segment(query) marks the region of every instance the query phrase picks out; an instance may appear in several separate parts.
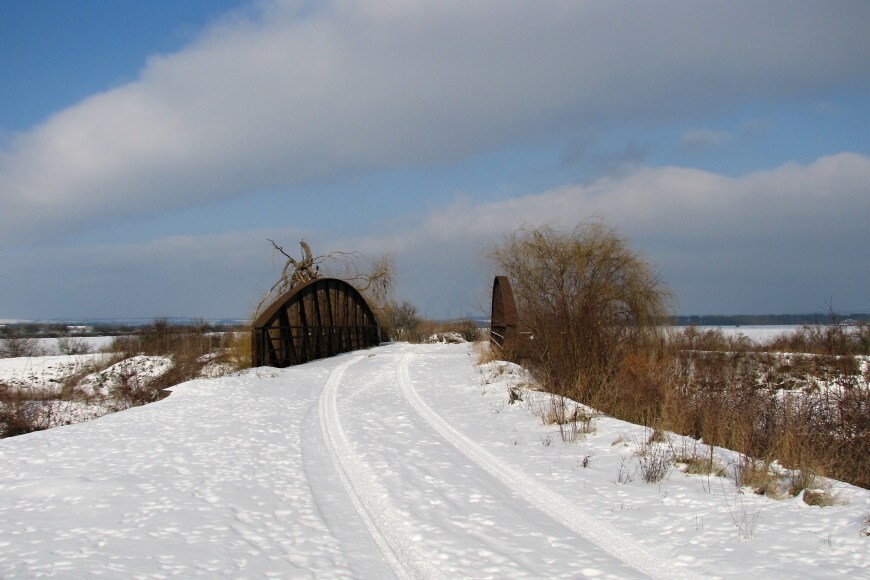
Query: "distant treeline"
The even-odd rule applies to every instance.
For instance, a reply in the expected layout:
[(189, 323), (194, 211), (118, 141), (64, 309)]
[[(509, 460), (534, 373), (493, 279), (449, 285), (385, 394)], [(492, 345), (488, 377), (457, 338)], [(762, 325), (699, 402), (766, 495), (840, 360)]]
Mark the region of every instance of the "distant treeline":
[(833, 316), (829, 313), (812, 313), (810, 314), (775, 314), (753, 315), (681, 315), (673, 318), (673, 324), (683, 326), (693, 325), (700, 326), (732, 326), (755, 325), (780, 325), (837, 324), (845, 321), (870, 322), (870, 314), (866, 313), (842, 314), (837, 314)]
[(224, 332), (235, 329), (240, 325), (240, 321), (231, 319), (209, 320), (190, 318), (158, 318), (154, 319), (81, 319), (65, 321), (27, 321), (0, 323), (0, 339), (14, 337), (53, 338), (72, 335), (81, 336), (112, 336), (136, 334), (156, 325), (165, 326), (170, 329), (182, 330), (194, 327), (210, 332)]
[[(236, 329), (243, 325), (244, 321), (232, 319), (209, 320), (178, 317), (180, 318), (136, 319), (83, 319), (64, 321), (24, 321), (0, 323), (0, 339), (12, 337), (40, 337), (44, 338), (74, 335), (83, 336), (110, 336), (136, 334), (146, 328), (155, 324), (165, 324), (172, 328), (180, 330), (191, 327), (198, 327), (211, 332), (224, 332)], [(847, 321), (870, 323), (870, 313), (838, 314), (834, 316), (824, 313), (805, 314), (724, 315), (681, 315), (672, 317), (669, 323), (678, 326), (744, 326), (767, 325), (823, 325), (838, 324)], [(478, 327), (485, 328), (489, 326), (489, 319), (469, 316), (466, 320), (472, 320)]]

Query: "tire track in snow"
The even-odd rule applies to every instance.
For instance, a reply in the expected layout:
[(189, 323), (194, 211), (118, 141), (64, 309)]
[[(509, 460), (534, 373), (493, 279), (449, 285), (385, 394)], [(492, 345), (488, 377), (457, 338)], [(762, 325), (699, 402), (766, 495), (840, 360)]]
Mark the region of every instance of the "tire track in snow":
[(401, 519), (389, 502), (387, 489), (378, 482), (371, 470), (356, 454), (341, 425), (337, 403), (337, 393), (346, 369), (362, 360), (364, 356), (357, 356), (333, 369), (319, 399), (319, 417), (324, 441), (343, 485), (356, 511), (387, 562), (398, 578), (437, 578), (440, 574), (426, 565), (427, 558), (418, 552), (410, 539), (401, 532)]
[(397, 366), (397, 375), (400, 388), (404, 396), (414, 410), (433, 428), (453, 446), (475, 463), (537, 509), (600, 548), (610, 555), (652, 578), (661, 579), (684, 578), (697, 578), (691, 571), (676, 569), (672, 563), (655, 556), (604, 522), (597, 521), (594, 517), (576, 507), (572, 501), (553, 491), (542, 483), (517, 470), (488, 452), (479, 445), (452, 427), (425, 403), (414, 388), (409, 375), (409, 362), (416, 356), (406, 352)]

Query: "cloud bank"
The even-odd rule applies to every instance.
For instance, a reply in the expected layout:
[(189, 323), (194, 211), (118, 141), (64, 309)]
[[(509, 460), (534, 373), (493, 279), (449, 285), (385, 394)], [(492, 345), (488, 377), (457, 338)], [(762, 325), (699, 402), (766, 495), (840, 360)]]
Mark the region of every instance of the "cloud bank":
[(624, 177), (600, 179), (588, 185), (575, 185), (494, 203), (457, 202), (454, 206), (431, 215), (420, 225), (389, 238), (379, 237), (375, 250), (396, 253), (404, 270), (403, 284), (419, 303), (438, 313), (461, 304), (470, 309), (482, 304), (481, 294), (491, 275), (481, 260), (485, 250), (515, 228), (548, 224), (569, 230), (579, 223), (600, 220), (612, 225), (655, 264), (681, 300), (674, 306), (682, 313), (720, 312), (724, 313), (825, 311), (829, 303), (842, 309), (866, 309), (866, 290), (870, 285), (870, 254), (855, 250), (867, 246), (867, 217), (870, 213), (870, 157), (852, 152), (823, 157), (804, 167), (794, 163), (736, 178), (684, 167), (640, 168)]
[[(844, 310), (866, 308), (866, 290), (870, 285), (870, 257), (865, 250), (867, 237), (866, 215), (870, 215), (870, 155), (841, 152), (806, 165), (790, 164), (736, 178), (685, 167), (640, 168), (629, 174), (488, 203), (466, 199), (376, 235), (345, 237), (323, 230), (257, 230), (198, 236), (175, 236), (133, 244), (77, 247), (38, 255), (20, 251), (0, 256), (0, 277), (5, 281), (6, 295), (41, 301), (40, 316), (93, 316), (95, 307), (106, 316), (162, 316), (244, 317), (273, 282), (284, 261), (271, 256), (267, 238), (279, 240), (291, 249), (303, 235), (318, 253), (354, 249), (372, 257), (389, 252), (397, 259), (399, 297), (413, 301), (428, 316), (441, 317), (484, 312), (492, 274), (483, 259), (485, 251), (515, 227), (546, 224), (569, 229), (579, 223), (602, 218), (628, 239), (631, 246), (644, 253), (680, 297), (676, 307), (679, 313), (823, 312), (829, 304)], [(11, 313), (24, 311), (23, 304), (7, 303)], [(59, 286), (57, 280), (76, 281)]]
[[(281, 1), (263, 2), (252, 16), (229, 16), (179, 53), (150, 58), (134, 82), (106, 90), (52, 116), (42, 124), (12, 138), (0, 153), (0, 238), (7, 243), (120, 216), (152, 212), (330, 180), (345, 175), (390, 169), (439, 166), (518, 142), (559, 139), (616, 123), (653, 124), (725, 110), (749, 99), (772, 102), (839, 86), (868, 86), (870, 3), (791, 2), (785, 11), (779, 2), (474, 2), (336, 1), (312, 5)], [(631, 215), (639, 208), (621, 208)]]

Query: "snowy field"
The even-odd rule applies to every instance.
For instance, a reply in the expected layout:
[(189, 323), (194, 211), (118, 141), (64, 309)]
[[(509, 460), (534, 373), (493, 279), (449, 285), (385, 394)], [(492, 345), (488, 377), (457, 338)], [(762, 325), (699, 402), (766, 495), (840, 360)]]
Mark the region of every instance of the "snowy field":
[(18, 390), (30, 396), (37, 397), (44, 397), (59, 396), (62, 389), (62, 384), (67, 378), (92, 371), (99, 367), (103, 361), (109, 360), (109, 354), (98, 354), (70, 355), (60, 355), (29, 357), (0, 358), (0, 381), (12, 389)]
[[(698, 331), (713, 330), (720, 330), (727, 336), (737, 337), (742, 335), (754, 342), (764, 342), (772, 339), (787, 333), (792, 333), (801, 328), (801, 325), (746, 325), (744, 326), (697, 326)], [(674, 327), (680, 329), (686, 327)]]
[[(113, 340), (118, 337), (112, 336), (76, 336), (74, 335), (69, 338), (87, 345), (92, 352), (98, 352), (103, 349), (110, 347)], [(37, 343), (40, 350), (47, 355), (57, 355), (61, 354), (59, 348), (57, 338), (38, 338)]]
[[(284, 369), (261, 368), (218, 379), (202, 379), (178, 385), (169, 398), (92, 421), (0, 441), (0, 577), (103, 577), (456, 578), (733, 578), (870, 578), (870, 491), (833, 481), (821, 484), (837, 499), (830, 507), (809, 506), (799, 497), (776, 500), (737, 488), (729, 477), (690, 475), (675, 467), (660, 484), (644, 484), (638, 450), (646, 446), (647, 429), (603, 416), (594, 419), (592, 432), (565, 443), (557, 426), (545, 426), (538, 416), (549, 403), (543, 394), (515, 389), (523, 380), (514, 367), (494, 363), (478, 368), (469, 345), (417, 345), (395, 344)], [(673, 436), (669, 442), (653, 444), (664, 451), (697, 447)], [(726, 467), (738, 461), (731, 452), (716, 450), (717, 460)], [(523, 400), (508, 404), (512, 387)]]

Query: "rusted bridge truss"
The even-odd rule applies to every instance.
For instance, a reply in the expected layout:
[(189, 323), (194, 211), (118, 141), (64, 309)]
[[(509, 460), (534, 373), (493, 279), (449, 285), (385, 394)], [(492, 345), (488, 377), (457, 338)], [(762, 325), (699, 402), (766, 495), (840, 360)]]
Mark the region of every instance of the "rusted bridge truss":
[(252, 366), (285, 367), (377, 345), (380, 341), (380, 328), (374, 315), (365, 300), (355, 288), (345, 281), (332, 278), (317, 278), (295, 287), (277, 298), (252, 324)]
[(503, 353), (510, 355), (518, 354), (518, 320), (517, 311), (510, 282), (506, 276), (496, 276), (493, 284), (491, 314), (490, 342)]

